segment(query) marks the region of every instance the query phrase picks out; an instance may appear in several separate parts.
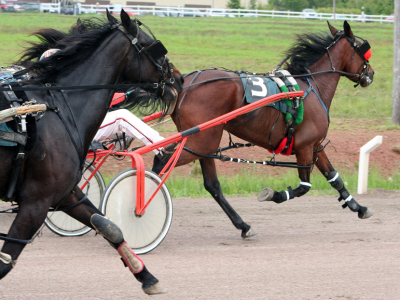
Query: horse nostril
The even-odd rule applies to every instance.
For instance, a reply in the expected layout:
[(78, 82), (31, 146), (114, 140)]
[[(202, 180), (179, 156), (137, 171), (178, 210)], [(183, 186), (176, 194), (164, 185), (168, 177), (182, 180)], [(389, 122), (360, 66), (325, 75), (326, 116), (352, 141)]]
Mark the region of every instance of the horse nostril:
[(180, 80), (180, 81), (183, 86), (184, 82), (184, 79), (181, 75)]
[(374, 76), (374, 71), (372, 73)]

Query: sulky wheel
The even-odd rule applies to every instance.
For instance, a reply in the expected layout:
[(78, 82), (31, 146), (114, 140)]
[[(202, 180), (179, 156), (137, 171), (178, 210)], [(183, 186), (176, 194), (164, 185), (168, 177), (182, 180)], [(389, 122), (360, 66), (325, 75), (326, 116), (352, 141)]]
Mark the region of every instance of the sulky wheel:
[[(49, 212), (45, 221), (46, 226), (53, 232), (62, 236), (80, 236), (88, 233), (91, 229), (78, 221), (69, 216), (65, 213), (60, 211), (59, 212)], [(105, 189), (105, 184), (101, 174), (98, 170), (86, 186), (83, 191), (87, 196), (90, 201), (98, 208), (100, 208), (101, 198), (103, 193)], [(86, 167), (90, 164), (86, 160), (85, 164), (85, 171), (79, 184), (80, 188), (85, 182), (85, 178), (89, 178), (96, 167), (92, 166), (87, 170)]]
[[(141, 216), (136, 216), (136, 191), (137, 179), (136, 175), (137, 171), (134, 167), (133, 169), (128, 169), (118, 174), (108, 185), (103, 197), (101, 207), (101, 211), (121, 228), (125, 239), (132, 248), (138, 254), (143, 254), (152, 250), (158, 246), (166, 236), (171, 225), (173, 209), (170, 194), (165, 184), (163, 185), (145, 211), (145, 214)], [(158, 186), (161, 180), (154, 172), (145, 169), (145, 202), (150, 197)]]

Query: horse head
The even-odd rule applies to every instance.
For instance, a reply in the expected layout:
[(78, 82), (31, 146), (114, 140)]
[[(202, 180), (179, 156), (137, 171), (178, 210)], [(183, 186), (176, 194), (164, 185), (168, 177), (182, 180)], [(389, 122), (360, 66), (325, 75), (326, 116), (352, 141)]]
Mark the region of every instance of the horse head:
[[(128, 14), (122, 9), (120, 14), (121, 23), (107, 11), (108, 22), (123, 32), (133, 47), (129, 47), (133, 55), (127, 55), (128, 59), (123, 75), (123, 80), (130, 82), (159, 83), (155, 95), (167, 105), (174, 103), (182, 89), (183, 80), (179, 71), (171, 62), (166, 55), (167, 51), (161, 41), (157, 40), (149, 28), (137, 19), (131, 20)], [(143, 30), (141, 26), (145, 27), (149, 31), (150, 35)]]
[(370, 65), (369, 60), (372, 54), (372, 51), (368, 41), (354, 35), (349, 24), (346, 20), (343, 26), (343, 30), (340, 31), (335, 28), (328, 22), (329, 29), (334, 38), (334, 43), (338, 43), (339, 39), (344, 39), (341, 42), (342, 47), (341, 52), (343, 55), (343, 60), (344, 64), (343, 71), (351, 74), (345, 76), (354, 82), (355, 82), (363, 87), (365, 87), (371, 84), (373, 80), (374, 71)]

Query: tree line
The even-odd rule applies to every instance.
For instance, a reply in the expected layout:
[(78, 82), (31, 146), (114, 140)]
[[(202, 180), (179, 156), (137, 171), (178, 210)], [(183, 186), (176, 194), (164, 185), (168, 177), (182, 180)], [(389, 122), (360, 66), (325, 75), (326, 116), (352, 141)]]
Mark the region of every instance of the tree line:
[[(312, 8), (321, 13), (333, 13), (333, 0), (250, 0), (248, 7), (241, 6), (240, 0), (229, 0), (226, 5), (232, 9), (237, 9), (241, 8), (246, 9), (274, 10), (287, 11), (301, 11), (307, 8)], [(389, 15), (394, 13), (394, 0), (336, 0), (336, 13), (361, 14), (362, 10), (364, 6), (364, 13), (370, 15)]]

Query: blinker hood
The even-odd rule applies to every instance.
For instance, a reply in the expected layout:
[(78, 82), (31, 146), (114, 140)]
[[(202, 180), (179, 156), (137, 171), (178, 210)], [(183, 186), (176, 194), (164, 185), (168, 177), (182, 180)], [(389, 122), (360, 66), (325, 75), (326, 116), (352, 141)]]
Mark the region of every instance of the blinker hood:
[(360, 52), (365, 59), (368, 60), (370, 59), (372, 55), (372, 51), (370, 45), (367, 40), (364, 40), (364, 41), (359, 47)]
[(161, 41), (158, 40), (155, 42), (146, 49), (147, 53), (154, 59), (156, 60), (165, 56), (168, 52), (164, 45), (163, 45)]

